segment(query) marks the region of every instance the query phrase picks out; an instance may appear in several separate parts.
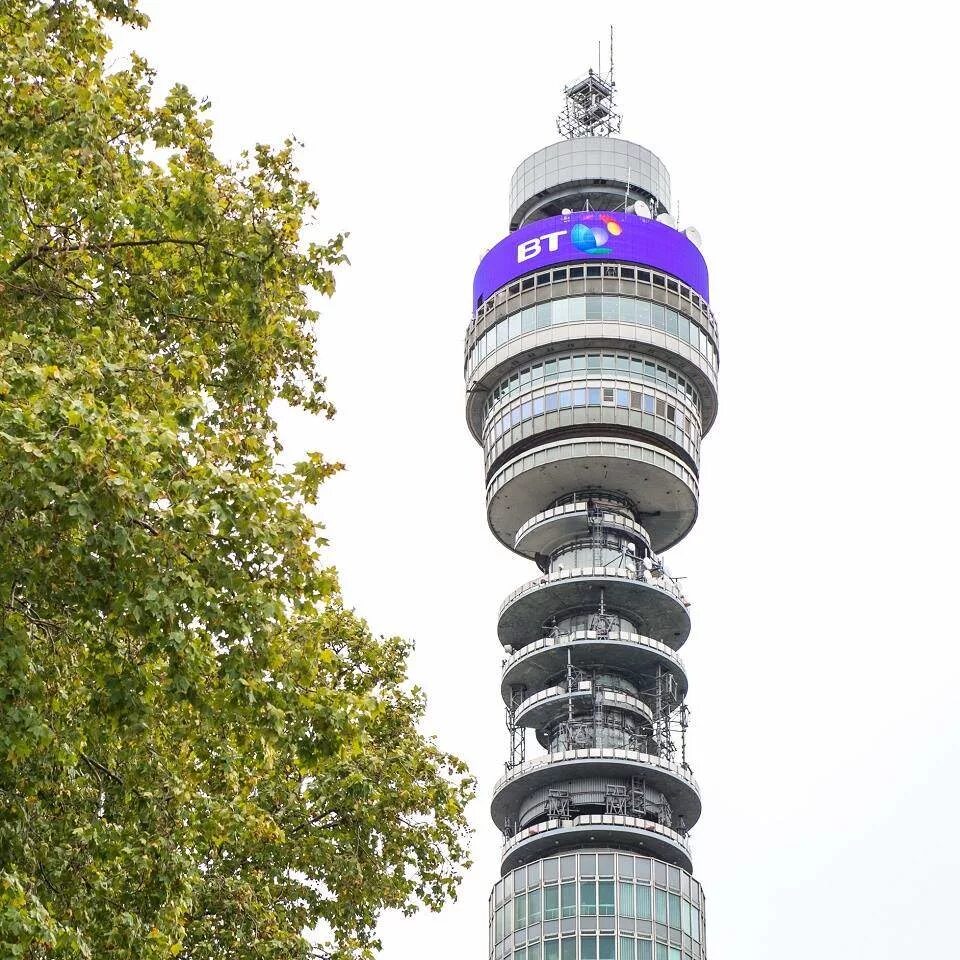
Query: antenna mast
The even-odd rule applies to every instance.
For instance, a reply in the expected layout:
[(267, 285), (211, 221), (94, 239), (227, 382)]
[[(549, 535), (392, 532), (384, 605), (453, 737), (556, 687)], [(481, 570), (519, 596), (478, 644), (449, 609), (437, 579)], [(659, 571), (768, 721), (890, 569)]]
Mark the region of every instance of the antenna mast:
[(591, 136), (609, 136), (619, 132), (622, 118), (616, 109), (614, 99), (615, 89), (613, 65), (613, 25), (610, 30), (610, 58), (607, 74), (603, 74), (600, 59), (600, 46), (598, 42), (598, 69), (596, 74), (591, 67), (587, 75), (564, 88), (565, 103), (563, 109), (557, 117), (557, 128), (559, 133), (568, 139)]

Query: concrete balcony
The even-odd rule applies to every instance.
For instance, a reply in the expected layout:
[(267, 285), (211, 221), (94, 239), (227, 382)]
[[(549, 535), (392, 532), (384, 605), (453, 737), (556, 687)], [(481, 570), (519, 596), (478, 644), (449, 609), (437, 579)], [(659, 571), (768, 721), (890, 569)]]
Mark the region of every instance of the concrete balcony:
[[(515, 551), (532, 559), (537, 553), (548, 555), (563, 544), (590, 534), (591, 530), (586, 500), (565, 504), (542, 511), (522, 525), (516, 535), (514, 547)], [(650, 536), (640, 523), (627, 516), (609, 511), (602, 511), (602, 525), (605, 530), (627, 534), (638, 538), (650, 548)]]
[(654, 755), (614, 748), (588, 748), (590, 749), (559, 751), (532, 759), (508, 771), (495, 785), (491, 811), (492, 820), (499, 825), (516, 822), (523, 800), (536, 790), (556, 784), (590, 778), (641, 778), (668, 800), (673, 811), (689, 829), (694, 826), (702, 811), (699, 787), (688, 768)]
[(591, 814), (562, 819), (550, 819), (525, 828), (505, 840), (502, 850), (501, 870), (503, 874), (527, 863), (553, 854), (560, 849), (584, 848), (600, 845), (622, 849), (626, 847), (674, 864), (689, 872), (692, 868), (691, 851), (688, 837), (669, 827), (640, 817), (605, 814)]
[(574, 436), (551, 441), (521, 453), (498, 468), (489, 479), (487, 490), (488, 522), (493, 533), (505, 546), (515, 550), (519, 530), (531, 519), (545, 510), (546, 505), (589, 489), (603, 490), (635, 504), (644, 514), (644, 523), (654, 550), (659, 553), (682, 539), (692, 527), (696, 519), (698, 504), (697, 480), (687, 464), (677, 455), (660, 446), (639, 440), (599, 436)]
[(600, 664), (619, 674), (654, 674), (660, 669), (673, 675), (677, 685), (677, 700), (681, 703), (687, 694), (688, 682), (683, 662), (672, 649), (658, 640), (632, 633), (613, 633), (601, 638), (592, 629), (556, 637), (543, 637), (523, 647), (505, 661), (502, 674), (501, 693), (505, 704), (511, 704), (511, 687), (525, 687), (532, 690), (540, 690), (566, 668), (569, 658), (572, 665)]
[(564, 715), (571, 702), (585, 706), (596, 701), (604, 706), (632, 714), (651, 724), (653, 720), (653, 712), (647, 704), (635, 696), (610, 689), (596, 689), (593, 683), (584, 680), (570, 689), (564, 684), (541, 690), (521, 701), (516, 710), (515, 721), (517, 726), (538, 729)]
[(501, 606), (498, 623), (498, 634), (502, 644), (518, 648), (539, 639), (548, 620), (567, 611), (598, 607), (602, 590), (607, 610), (621, 614), (642, 628), (646, 634), (677, 650), (684, 643), (690, 632), (690, 619), (686, 602), (677, 584), (668, 577), (652, 578), (625, 568), (589, 567), (553, 572), (527, 583), (510, 594)]

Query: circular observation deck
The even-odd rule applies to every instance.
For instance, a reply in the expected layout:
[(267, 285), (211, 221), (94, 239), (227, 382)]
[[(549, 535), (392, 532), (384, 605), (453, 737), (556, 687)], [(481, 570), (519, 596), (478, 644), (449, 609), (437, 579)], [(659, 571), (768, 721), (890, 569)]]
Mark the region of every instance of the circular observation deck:
[(560, 571), (544, 575), (518, 588), (502, 604), (498, 622), (498, 635), (502, 645), (520, 648), (540, 638), (543, 632), (543, 625), (551, 618), (566, 612), (584, 609), (597, 609), (602, 591), (607, 609), (622, 615), (643, 629), (644, 633), (677, 650), (686, 641), (690, 630), (690, 619), (686, 603), (675, 584), (666, 577), (656, 581), (646, 581), (632, 571), (602, 567), (587, 567)]
[(586, 814), (580, 816), (550, 819), (525, 828), (505, 840), (501, 856), (501, 874), (505, 873), (525, 864), (569, 848), (588, 849), (598, 845), (650, 855), (691, 872), (692, 866), (690, 844), (686, 836), (673, 828), (637, 816), (602, 814)]
[(531, 794), (554, 785), (581, 780), (602, 780), (609, 777), (628, 781), (633, 778), (640, 778), (669, 802), (674, 814), (686, 824), (686, 829), (691, 829), (700, 817), (702, 809), (699, 787), (688, 770), (658, 756), (621, 749), (596, 747), (587, 749), (562, 751), (535, 758), (508, 771), (495, 785), (490, 815), (496, 825), (519, 821), (522, 806)]
[(594, 436), (561, 438), (522, 453), (500, 466), (489, 479), (487, 490), (488, 523), (496, 538), (511, 550), (515, 548), (518, 531), (531, 519), (559, 500), (592, 490), (618, 495), (637, 505), (654, 551), (661, 552), (683, 539), (695, 523), (698, 507), (698, 485), (694, 474), (680, 457), (656, 445), (638, 440)]
[[(533, 560), (537, 554), (548, 555), (562, 545), (590, 534), (591, 528), (587, 503), (583, 500), (564, 504), (542, 511), (522, 525), (515, 536), (514, 551)], [(621, 513), (603, 510), (599, 522), (605, 530), (627, 534), (638, 539), (650, 548), (650, 536), (641, 524)]]
[(688, 688), (687, 676), (681, 660), (671, 648), (658, 640), (630, 633), (611, 633), (605, 638), (598, 638), (595, 631), (581, 631), (564, 637), (544, 637), (523, 647), (506, 660), (502, 674), (501, 695), (506, 705), (511, 703), (511, 687), (525, 687), (533, 691), (545, 689), (548, 683), (566, 669), (568, 662), (577, 669), (587, 665), (600, 665), (614, 672), (625, 675), (655, 675), (658, 669), (673, 676), (676, 686), (677, 704), (682, 703), (686, 696)]
[(586, 680), (570, 689), (565, 685), (558, 685), (538, 691), (520, 702), (516, 709), (515, 720), (516, 726), (532, 728), (537, 731), (537, 737), (542, 746), (546, 747), (548, 739), (542, 728), (566, 716), (569, 706), (582, 708), (593, 703), (629, 714), (648, 724), (653, 724), (653, 710), (638, 697), (618, 691), (596, 687)]
[(515, 230), (527, 223), (559, 214), (565, 208), (583, 209), (586, 203), (597, 210), (622, 208), (627, 191), (631, 200), (642, 199), (649, 203), (655, 214), (669, 211), (671, 201), (669, 173), (660, 159), (649, 150), (633, 142), (614, 137), (567, 138), (536, 151), (519, 164), (512, 176), (510, 190), (510, 231)]

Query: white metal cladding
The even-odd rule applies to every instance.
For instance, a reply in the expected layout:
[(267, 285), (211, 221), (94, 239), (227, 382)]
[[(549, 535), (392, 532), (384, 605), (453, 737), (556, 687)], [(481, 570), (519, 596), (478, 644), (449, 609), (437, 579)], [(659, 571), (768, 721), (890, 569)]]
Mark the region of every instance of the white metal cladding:
[(660, 159), (645, 147), (619, 138), (593, 137), (556, 142), (533, 153), (518, 166), (511, 179), (510, 196), (510, 220), (513, 224), (537, 195), (563, 184), (603, 180), (615, 183), (629, 183), (652, 195), (668, 210), (671, 205), (669, 173)]

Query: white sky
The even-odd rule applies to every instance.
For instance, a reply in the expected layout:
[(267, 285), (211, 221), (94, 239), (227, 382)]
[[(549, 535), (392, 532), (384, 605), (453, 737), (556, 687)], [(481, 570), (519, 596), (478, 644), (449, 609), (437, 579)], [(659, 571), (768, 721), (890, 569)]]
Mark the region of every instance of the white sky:
[(290, 418), (283, 425), (291, 453), (313, 444), (350, 466), (325, 492), (322, 509), (346, 595), (376, 630), (415, 637), (413, 676), (430, 697), (429, 725), (479, 776), (473, 866), (457, 903), (438, 915), (386, 918), (381, 928), (387, 960), (487, 956), (486, 899), (498, 869), (499, 839), (486, 810), (506, 752), (495, 623), (500, 600), (535, 569), (497, 544), (486, 528), (481, 454), (463, 419), (462, 346), (474, 267), (506, 230), (509, 177), (524, 156), (553, 141), (563, 85), (590, 65), (613, 17), (624, 136), (653, 149), (669, 167), (682, 223), (702, 231), (722, 340), (720, 418), (703, 447), (701, 518), (690, 537), (666, 557), (693, 599), (694, 632), (683, 653), (691, 677), (692, 763), (704, 793), (705, 815), (694, 832), (695, 872), (706, 885), (710, 957), (748, 960), (949, 955), (960, 857), (955, 575), (957, 542), (955, 392), (958, 312), (954, 293), (957, 225), (956, 57), (947, 4), (825, 3), (405, 4), (144, 0), (153, 27), (133, 39), (167, 84), (180, 80), (211, 100), (222, 152), (294, 133), (305, 142), (300, 164), (321, 198), (322, 234), (349, 229), (352, 266), (339, 270), (337, 295), (323, 309), (321, 363), (340, 413), (332, 425)]

